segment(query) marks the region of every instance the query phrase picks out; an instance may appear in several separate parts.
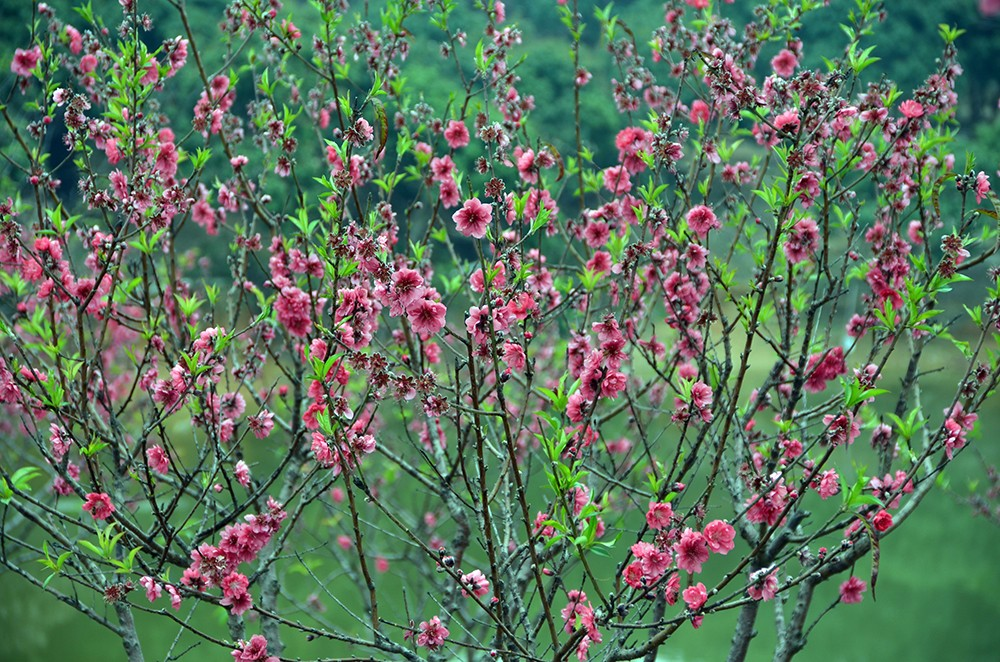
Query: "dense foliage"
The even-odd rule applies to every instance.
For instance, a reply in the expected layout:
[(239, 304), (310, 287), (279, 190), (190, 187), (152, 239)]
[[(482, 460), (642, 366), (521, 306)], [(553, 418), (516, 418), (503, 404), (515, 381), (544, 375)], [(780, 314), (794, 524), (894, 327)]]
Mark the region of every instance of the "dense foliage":
[[(114, 15), (33, 5), (31, 43), (13, 52), (8, 103), (2, 107), (9, 197), (0, 207), (0, 400), (6, 411), (0, 478), (0, 564), (119, 636), (128, 660), (199, 655), (209, 645), (239, 660), (277, 659), (297, 640), (319, 659), (349, 654), (408, 659), (653, 659), (676, 631), (737, 611), (729, 658), (746, 658), (765, 602), (777, 601), (775, 659), (790, 659), (806, 646), (811, 627), (833, 607), (875, 597), (882, 539), (897, 531), (968, 444), (998, 378), (997, 216), (988, 173), (953, 151), (958, 119), (956, 28), (940, 25), (939, 57), (907, 88), (871, 74), (883, 7), (861, 0), (835, 17), (844, 30), (810, 40), (809, 26), (835, 12), (818, 1), (773, 1), (756, 9), (688, 0), (626, 20), (610, 5), (587, 14), (575, 0), (524, 6), (539, 34), (521, 33), (501, 2), (389, 1), (378, 12), (328, 0), (292, 13), (278, 1), (236, 0), (218, 26), (194, 19), (205, 7), (121, 0)], [(170, 650), (146, 651), (135, 611), (153, 613), (179, 630)], [(931, 354), (948, 356), (956, 375), (946, 400), (927, 397), (925, 362)], [(833, 604), (818, 604), (815, 589), (830, 580), (839, 587)]]

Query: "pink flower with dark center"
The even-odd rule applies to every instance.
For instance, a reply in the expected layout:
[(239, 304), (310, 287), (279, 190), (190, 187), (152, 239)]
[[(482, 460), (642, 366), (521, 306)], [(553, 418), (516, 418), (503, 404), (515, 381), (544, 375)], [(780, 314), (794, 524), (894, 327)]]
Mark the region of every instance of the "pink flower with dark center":
[(775, 117), (774, 121), (774, 125), (778, 130), (793, 133), (798, 129), (800, 121), (797, 110), (793, 109), (784, 112)]
[(452, 177), (439, 182), (439, 198), (442, 205), (446, 208), (450, 208), (456, 206), (460, 200), (460, 193), (457, 184)]
[(247, 417), (247, 423), (249, 428), (256, 438), (261, 439), (267, 438), (274, 428), (273, 413), (267, 410), (264, 410), (258, 414)]
[(459, 232), (466, 236), (477, 238), (484, 238), (492, 218), (492, 204), (484, 204), (477, 198), (472, 198), (464, 203), (462, 208), (453, 214), (453, 219)]
[(480, 570), (476, 569), (470, 573), (461, 575), (462, 593), (463, 597), (468, 597), (470, 593), (478, 597), (484, 597), (489, 591), (489, 582)]
[(433, 181), (441, 182), (454, 179), (454, 173), (455, 165), (451, 157), (447, 156), (433, 158), (430, 163), (431, 176)]
[(686, 528), (682, 534), (679, 542), (672, 545), (675, 552), (677, 567), (691, 573), (701, 573), (703, 563), (708, 560), (710, 552), (706, 538), (702, 533)]
[(90, 512), (94, 520), (105, 520), (117, 509), (111, 502), (109, 495), (102, 493), (88, 493), (86, 496), (86, 502), (82, 505), (82, 510)]
[(839, 588), (840, 597), (840, 601), (846, 604), (853, 604), (862, 602), (862, 594), (866, 591), (867, 587), (866, 583), (862, 580), (852, 575), (848, 580), (842, 583)]
[(815, 252), (818, 246), (819, 230), (815, 221), (810, 218), (802, 218), (788, 232), (784, 248), (784, 252), (790, 264), (797, 264), (810, 258)]
[(718, 220), (713, 210), (709, 207), (705, 205), (697, 205), (687, 213), (686, 218), (689, 228), (698, 235), (699, 238), (704, 239), (710, 230), (721, 228), (721, 224)]

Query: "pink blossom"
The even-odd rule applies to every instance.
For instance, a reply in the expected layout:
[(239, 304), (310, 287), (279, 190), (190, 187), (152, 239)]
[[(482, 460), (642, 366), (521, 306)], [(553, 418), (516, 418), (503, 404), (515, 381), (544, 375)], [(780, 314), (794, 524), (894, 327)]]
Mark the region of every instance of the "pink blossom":
[(631, 550), (633, 554), (639, 561), (642, 575), (650, 581), (648, 582), (654, 582), (660, 578), (669, 567), (672, 561), (671, 555), (669, 551), (660, 550), (657, 546), (644, 542), (639, 542), (632, 545)]
[(791, 109), (776, 116), (774, 120), (774, 127), (780, 131), (785, 131), (791, 133), (797, 130), (800, 122), (797, 110)]
[(771, 61), (771, 65), (776, 74), (784, 78), (790, 78), (794, 73), (795, 68), (798, 66), (798, 59), (794, 53), (787, 49), (782, 49)]
[(619, 151), (618, 156), (619, 161), (630, 174), (640, 173), (646, 169), (646, 164), (641, 157), (641, 153), (649, 153), (652, 147), (653, 136), (651, 132), (638, 127), (627, 127), (619, 132), (616, 137), (615, 144)]
[(143, 576), (139, 581), (140, 585), (146, 589), (146, 595), (149, 602), (153, 602), (162, 595), (163, 586), (153, 578), (149, 576)]
[(477, 198), (472, 198), (464, 203), (462, 208), (453, 214), (453, 219), (459, 232), (466, 236), (481, 238), (485, 237), (487, 230), (492, 218), (492, 204), (484, 204)]
[(788, 231), (783, 250), (790, 264), (796, 264), (809, 259), (817, 250), (819, 235), (819, 229), (815, 221), (810, 218), (803, 218), (795, 223), (793, 227)]
[(477, 569), (470, 573), (461, 575), (462, 593), (463, 597), (468, 597), (470, 593), (478, 597), (484, 597), (489, 591), (489, 582), (481, 571)]
[(987, 197), (991, 189), (989, 178), (990, 176), (981, 171), (976, 175), (975, 190), (976, 202), (977, 204), (981, 203), (984, 198)]
[(235, 662), (278, 662), (277, 656), (267, 656), (267, 650), (268, 642), (264, 636), (257, 634), (252, 636), (249, 641), (240, 641), (238, 649), (231, 652)]
[(693, 101), (690, 108), (689, 118), (692, 123), (696, 123), (707, 122), (710, 116), (710, 107), (706, 102), (698, 98), (697, 100)]
[(831, 414), (823, 417), (823, 423), (828, 426), (826, 433), (826, 439), (831, 445), (836, 446), (844, 444), (852, 444), (860, 433), (860, 427), (851, 411), (846, 411), (842, 414), (836, 416)]
[(456, 183), (452, 177), (439, 182), (439, 198), (442, 205), (446, 208), (450, 208), (456, 206), (461, 199), (460, 192)]
[(446, 320), (446, 308), (444, 304), (425, 298), (421, 298), (409, 306), (406, 311), (407, 317), (414, 331), (424, 337), (432, 336), (444, 328)]
[(807, 378), (804, 384), (804, 388), (807, 392), (816, 393), (823, 391), (826, 387), (828, 382), (841, 375), (846, 374), (847, 368), (844, 360), (843, 347), (836, 346), (830, 350), (814, 354), (809, 357), (806, 369)]
[(866, 582), (852, 575), (851, 577), (840, 585), (839, 589), (840, 597), (840, 601), (846, 604), (860, 603), (862, 600), (862, 594), (867, 590)]
[(872, 520), (872, 524), (876, 531), (883, 532), (892, 527), (893, 523), (893, 519), (891, 514), (884, 510), (881, 510), (876, 514)]
[(110, 496), (105, 493), (88, 493), (86, 496), (86, 502), (83, 504), (82, 509), (91, 513), (94, 520), (104, 520), (110, 517), (113, 512), (117, 509), (111, 502)]
[(721, 224), (718, 220), (713, 210), (709, 207), (705, 205), (697, 205), (687, 213), (686, 218), (689, 228), (696, 233), (699, 238), (704, 239), (710, 230), (721, 228)]
[(823, 500), (834, 496), (840, 492), (840, 488), (839, 477), (835, 469), (830, 469), (823, 472), (820, 476), (819, 481), (814, 484), (814, 488)]
[(237, 572), (231, 572), (222, 579), (220, 586), (223, 591), (223, 597), (219, 604), (230, 607), (233, 614), (238, 616), (250, 609), (252, 606), (252, 599), (247, 590), (249, 581), (245, 575)]
[(777, 568), (771, 569), (765, 568), (756, 571), (750, 575), (750, 584), (747, 589), (748, 595), (755, 600), (769, 601), (775, 597), (778, 587)]
[(168, 474), (170, 469), (169, 458), (165, 450), (160, 445), (155, 445), (148, 448), (146, 452), (148, 465), (154, 471), (160, 474), (164, 475)]
[(273, 413), (265, 409), (258, 414), (247, 417), (247, 423), (249, 428), (256, 438), (261, 439), (267, 438), (271, 433), (274, 427)]
[(615, 166), (604, 169), (603, 173), (603, 181), (604, 187), (614, 195), (622, 195), (629, 192), (632, 187), (628, 170), (623, 166)]
[(905, 117), (911, 119), (920, 118), (924, 113), (924, 109), (921, 103), (914, 100), (909, 99), (902, 102), (899, 107), (901, 114)]
[(707, 590), (703, 583), (700, 582), (695, 585), (688, 587), (683, 591), (682, 596), (689, 609), (693, 611), (697, 611), (704, 605), (707, 600)]
[(42, 55), (40, 47), (36, 45), (31, 50), (20, 49), (16, 49), (13, 59), (10, 66), (12, 72), (21, 77), (29, 77), (32, 71), (38, 64)]
[(244, 460), (238, 460), (234, 469), (233, 474), (236, 479), (241, 485), (245, 487), (249, 486), (251, 477), (249, 468)]
[(646, 513), (646, 521), (650, 528), (654, 530), (661, 530), (670, 527), (673, 514), (671, 503), (659, 502), (651, 502)]
[(705, 526), (703, 534), (710, 550), (715, 553), (725, 555), (734, 548), (735, 530), (731, 525), (724, 521), (720, 520), (714, 520)]
[(307, 336), (312, 329), (311, 311), (312, 307), (309, 296), (298, 287), (284, 287), (279, 294), (274, 305), (278, 321), (287, 331), (292, 336), (303, 338)]
[(448, 144), (451, 149), (457, 149), (468, 145), (470, 140), (470, 135), (468, 129), (462, 121), (458, 120), (451, 120), (444, 132), (444, 136)]
[(428, 621), (424, 621), (419, 624), (420, 631), (416, 639), (417, 646), (425, 647), (434, 652), (443, 645), (446, 637), (451, 633), (442, 624), (438, 616), (434, 616)]
[(702, 569), (702, 564), (709, 559), (709, 550), (708, 543), (704, 535), (689, 528), (685, 528), (678, 543), (673, 544), (674, 553), (675, 551), (677, 567), (691, 573), (699, 573)]

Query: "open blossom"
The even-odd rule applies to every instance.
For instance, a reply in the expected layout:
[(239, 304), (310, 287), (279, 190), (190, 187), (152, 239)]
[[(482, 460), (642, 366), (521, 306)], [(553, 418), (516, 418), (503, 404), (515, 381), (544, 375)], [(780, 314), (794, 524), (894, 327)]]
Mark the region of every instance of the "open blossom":
[(710, 550), (715, 553), (725, 555), (734, 548), (735, 530), (730, 524), (721, 520), (714, 520), (705, 526), (703, 534)]
[(11, 65), (11, 71), (17, 75), (22, 77), (26, 77), (30, 76), (31, 71), (36, 67), (42, 55), (40, 46), (36, 46), (29, 50), (21, 49), (16, 49)]
[(702, 569), (702, 564), (709, 559), (709, 548), (707, 540), (702, 533), (686, 528), (682, 534), (680, 540), (672, 546), (675, 553), (677, 566), (681, 569), (691, 573), (699, 573)]
[(690, 108), (689, 117), (690, 121), (693, 123), (707, 122), (710, 115), (710, 107), (706, 102), (698, 98), (697, 100), (693, 101)]
[(615, 166), (604, 169), (603, 173), (603, 184), (606, 189), (615, 195), (622, 195), (628, 193), (632, 187), (628, 171), (625, 166)]
[(117, 509), (111, 502), (109, 495), (102, 493), (87, 493), (86, 500), (82, 507), (84, 511), (89, 511), (94, 520), (103, 520), (108, 518)]
[(847, 372), (842, 346), (837, 346), (826, 352), (820, 352), (810, 356), (806, 368), (807, 378), (803, 387), (807, 392), (816, 393), (823, 391), (826, 387), (828, 382)]
[(244, 575), (235, 571), (230, 573), (222, 579), (220, 586), (223, 591), (223, 597), (219, 604), (230, 607), (233, 614), (238, 616), (244, 613), (252, 607), (252, 598), (247, 590), (249, 583), (248, 578)]
[(647, 511), (646, 518), (647, 523), (652, 530), (659, 530), (669, 528), (673, 515), (673, 511), (670, 503), (658, 502), (651, 502)]
[(468, 145), (470, 140), (470, 135), (468, 129), (462, 121), (458, 120), (451, 120), (444, 132), (444, 136), (450, 148), (457, 149)]
[(862, 600), (862, 594), (866, 591), (867, 587), (866, 582), (852, 575), (848, 580), (842, 583), (839, 588), (840, 598), (841, 602), (848, 604), (860, 603)]
[(784, 252), (790, 264), (796, 264), (809, 259), (815, 252), (818, 246), (819, 232), (818, 226), (812, 218), (803, 218), (795, 223), (788, 232), (784, 248)]
[(417, 646), (425, 647), (434, 652), (443, 645), (446, 637), (450, 634), (449, 630), (443, 626), (438, 616), (434, 616), (428, 621), (424, 621), (419, 624), (420, 631), (416, 639)]
[(718, 220), (714, 212), (710, 207), (703, 205), (697, 205), (687, 213), (686, 218), (689, 228), (698, 235), (699, 238), (704, 239), (710, 230), (721, 228), (721, 224)]
[(751, 573), (750, 580), (750, 584), (747, 589), (748, 596), (756, 600), (769, 601), (775, 597), (778, 587), (777, 568), (771, 569), (765, 568)]
[(472, 198), (464, 203), (461, 209), (454, 213), (453, 219), (459, 232), (466, 236), (481, 238), (485, 237), (487, 229), (492, 219), (492, 204), (484, 204), (477, 198)]
[(428, 337), (440, 331), (445, 326), (446, 318), (446, 306), (442, 303), (425, 298), (421, 298), (410, 305), (406, 311), (407, 317), (414, 331), (424, 337)]
[(267, 410), (263, 410), (259, 414), (253, 415), (247, 417), (247, 423), (249, 428), (256, 438), (261, 439), (267, 438), (271, 433), (274, 427), (273, 413)]
[(165, 450), (160, 445), (155, 445), (148, 448), (146, 452), (148, 466), (154, 471), (160, 474), (165, 475), (169, 473), (169, 458)]
[(268, 642), (264, 636), (258, 634), (252, 636), (249, 641), (241, 641), (237, 650), (231, 651), (235, 662), (279, 662), (277, 656), (267, 656), (267, 650)]
[(311, 302), (308, 294), (296, 287), (283, 287), (276, 300), (274, 306), (279, 323), (287, 330), (290, 335), (302, 338), (307, 336), (312, 329), (311, 310)]
[(771, 65), (776, 74), (784, 78), (790, 78), (794, 73), (795, 68), (798, 66), (798, 60), (795, 54), (790, 49), (782, 49), (771, 61)]
[(923, 105), (914, 100), (905, 100), (900, 104), (899, 109), (902, 115), (907, 118), (912, 119), (918, 118), (922, 116), (924, 112)]
[(707, 600), (707, 590), (703, 583), (700, 582), (695, 585), (687, 588), (683, 591), (682, 596), (689, 609), (695, 611), (701, 608)]
[(468, 597), (470, 593), (478, 597), (482, 597), (489, 592), (489, 582), (481, 571), (477, 569), (470, 573), (461, 575), (461, 583), (463, 587), (462, 593), (463, 597)]

